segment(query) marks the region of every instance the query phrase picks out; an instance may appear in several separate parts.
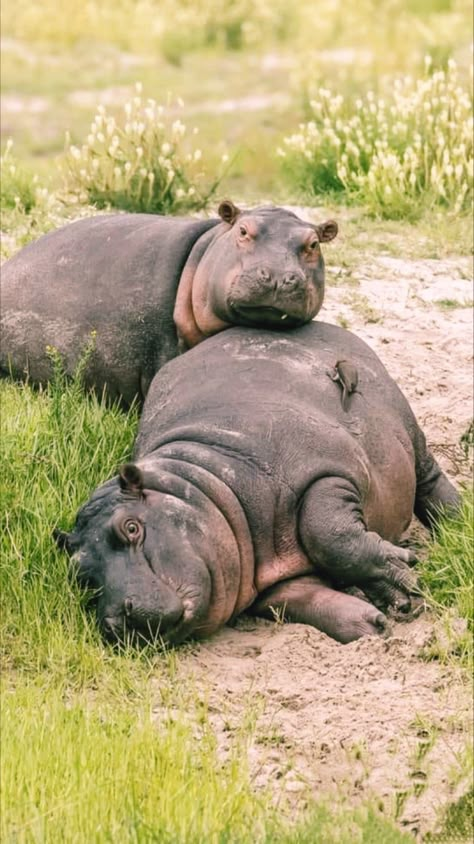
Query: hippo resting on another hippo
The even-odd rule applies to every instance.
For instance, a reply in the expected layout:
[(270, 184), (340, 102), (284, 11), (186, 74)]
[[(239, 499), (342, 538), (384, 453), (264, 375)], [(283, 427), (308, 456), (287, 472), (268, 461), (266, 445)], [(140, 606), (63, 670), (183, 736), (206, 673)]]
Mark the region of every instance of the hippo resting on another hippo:
[(143, 400), (153, 377), (161, 366), (181, 351), (234, 324), (272, 328), (293, 328), (309, 321), (320, 311), (324, 294), (324, 263), (319, 245), (336, 237), (337, 225), (332, 220), (319, 225), (305, 223), (293, 213), (277, 207), (263, 207), (241, 213), (229, 200), (219, 205), (220, 218), (203, 220), (136, 214), (97, 216), (75, 222), (45, 236), (22, 250), (2, 267), (2, 349), (0, 369), (22, 378), (26, 372), (33, 383), (44, 383), (52, 376), (52, 366), (46, 350), (48, 345), (56, 347), (72, 374), (92, 332), (96, 331), (95, 350), (86, 370), (86, 386), (102, 390), (106, 384), (110, 398), (121, 397), (126, 406), (137, 396)]
[[(289, 619), (311, 624), (343, 643), (367, 634), (384, 632), (388, 622), (380, 609), (392, 605), (408, 609), (414, 581), (411, 551), (396, 545), (415, 512), (425, 525), (434, 524), (440, 508), (455, 508), (460, 498), (427, 449), (424, 436), (404, 396), (370, 347), (346, 330), (318, 321), (291, 332), (278, 333), (237, 327), (214, 337), (170, 363), (154, 378), (144, 408), (134, 458), (117, 476), (99, 487), (79, 512), (73, 533), (57, 533), (57, 541), (71, 554), (80, 581), (98, 589), (97, 617), (104, 633), (111, 638), (161, 636), (171, 643), (208, 635), (245, 610), (264, 615), (280, 607)], [(350, 359), (357, 368), (359, 390), (352, 393), (348, 412), (341, 407), (340, 387), (329, 376), (337, 359)], [(372, 603), (337, 590), (358, 586)]]

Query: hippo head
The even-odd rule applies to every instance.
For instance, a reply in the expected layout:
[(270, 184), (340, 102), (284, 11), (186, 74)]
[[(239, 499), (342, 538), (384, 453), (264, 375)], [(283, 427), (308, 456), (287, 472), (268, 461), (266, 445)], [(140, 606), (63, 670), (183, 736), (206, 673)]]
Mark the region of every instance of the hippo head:
[(230, 323), (275, 329), (290, 329), (301, 325), (314, 318), (322, 306), (324, 294), (324, 263), (320, 245), (335, 238), (338, 230), (336, 222), (329, 220), (317, 226), (303, 221), (291, 212), (279, 207), (262, 207), (246, 212), (240, 210), (229, 200), (220, 203), (219, 213), (224, 225), (205, 252), (197, 266), (193, 281), (192, 304), (196, 322), (203, 334), (208, 335)]
[(161, 639), (171, 644), (178, 644), (205, 624), (211, 593), (211, 576), (199, 553), (202, 538), (197, 515), (187, 501), (158, 491), (156, 479), (132, 463), (122, 467), (120, 475), (98, 488), (87, 503), (79, 510), (73, 533), (55, 532), (57, 544), (68, 552), (80, 584), (94, 590), (94, 600), (99, 626), (105, 638), (111, 641), (132, 641), (137, 643)]

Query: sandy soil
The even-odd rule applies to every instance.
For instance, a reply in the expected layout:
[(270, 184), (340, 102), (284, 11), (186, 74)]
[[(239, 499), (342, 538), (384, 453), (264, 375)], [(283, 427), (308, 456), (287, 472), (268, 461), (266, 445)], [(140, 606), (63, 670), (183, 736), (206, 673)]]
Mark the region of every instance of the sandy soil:
[[(427, 612), (409, 624), (396, 624), (389, 640), (367, 638), (344, 647), (311, 627), (244, 619), (180, 656), (179, 672), (209, 704), (210, 716), (223, 756), (229, 751), (249, 708), (256, 714), (255, 732), (248, 748), (248, 759), (256, 788), (269, 785), (277, 800), (288, 799), (297, 806), (304, 805), (310, 796), (339, 795), (353, 803), (371, 796), (388, 811), (396, 809), (400, 825), (422, 839), (427, 830), (435, 829), (443, 806), (457, 799), (468, 787), (462, 776), (462, 753), (468, 740), (472, 718), (471, 689), (455, 668), (425, 659), (432, 643), (447, 637)], [(342, 319), (375, 349), (406, 394), (440, 463), (456, 483), (470, 476), (470, 467), (458, 443), (472, 416), (472, 308), (460, 307), (444, 310), (436, 302), (447, 299), (465, 303), (472, 299), (471, 261), (467, 259), (405, 261), (382, 255), (353, 269), (346, 281), (344, 267), (328, 266), (328, 290), (321, 318), (333, 323)]]

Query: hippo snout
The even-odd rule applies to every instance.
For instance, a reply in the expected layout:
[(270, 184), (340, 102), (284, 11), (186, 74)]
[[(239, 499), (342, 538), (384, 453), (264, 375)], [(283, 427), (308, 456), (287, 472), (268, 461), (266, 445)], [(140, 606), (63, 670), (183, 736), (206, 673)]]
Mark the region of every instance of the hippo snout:
[(122, 640), (130, 636), (137, 636), (143, 640), (152, 640), (158, 636), (166, 638), (169, 633), (176, 630), (183, 618), (185, 609), (184, 605), (178, 595), (169, 594), (166, 603), (159, 601), (160, 605), (150, 606), (146, 600), (141, 600), (136, 596), (125, 598), (123, 606), (119, 612), (107, 611), (102, 618), (101, 627), (105, 638), (111, 640)]
[(306, 279), (305, 275), (300, 272), (291, 271), (286, 273), (280, 278), (277, 281), (277, 288), (281, 289), (285, 293), (290, 293), (301, 288), (301, 286), (305, 283)]

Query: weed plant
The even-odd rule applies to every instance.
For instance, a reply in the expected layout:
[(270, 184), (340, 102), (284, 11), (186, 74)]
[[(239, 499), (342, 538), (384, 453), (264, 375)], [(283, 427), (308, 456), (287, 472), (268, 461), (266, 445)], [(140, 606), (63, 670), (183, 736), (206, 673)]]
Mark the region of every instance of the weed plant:
[(287, 180), (313, 201), (327, 193), (344, 201), (364, 204), (372, 214), (387, 218), (416, 220), (427, 209), (441, 206), (457, 214), (471, 209), (473, 194), (473, 134), (472, 97), (467, 88), (459, 84), (456, 63), (450, 59), (447, 70), (430, 71), (431, 60), (427, 58), (425, 75), (417, 80), (409, 76), (395, 79), (384, 97), (378, 97), (371, 91), (353, 101), (323, 86), (310, 104), (311, 120), (300, 125), (298, 133), (285, 137), (283, 146), (278, 151)]
[[(122, 124), (108, 114), (104, 105), (99, 107), (86, 141), (79, 147), (70, 145), (66, 159), (66, 190), (81, 202), (88, 201), (100, 208), (108, 205), (126, 210), (153, 213), (169, 213), (200, 210), (206, 206), (218, 187), (222, 175), (205, 183), (201, 149), (185, 150), (186, 125), (179, 119), (171, 119), (162, 106), (152, 99), (143, 101), (141, 83), (136, 83), (136, 96), (124, 105), (124, 116)], [(224, 155), (223, 164), (228, 159)]]

